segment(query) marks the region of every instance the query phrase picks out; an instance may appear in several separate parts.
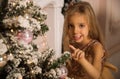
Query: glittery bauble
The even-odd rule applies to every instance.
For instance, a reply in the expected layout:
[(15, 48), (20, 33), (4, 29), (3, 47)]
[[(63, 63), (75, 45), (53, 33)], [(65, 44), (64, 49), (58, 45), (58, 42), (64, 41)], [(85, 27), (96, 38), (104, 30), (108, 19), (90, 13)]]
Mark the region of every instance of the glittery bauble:
[(28, 30), (26, 30), (18, 32), (17, 37), (19, 42), (22, 43), (26, 44), (30, 43), (33, 39), (33, 33), (32, 32)]
[(60, 68), (61, 72), (60, 79), (65, 79), (67, 77), (68, 71), (66, 67), (65, 66), (61, 66)]
[(0, 54), (0, 67), (3, 67), (7, 62), (7, 55), (5, 54), (1, 56)]

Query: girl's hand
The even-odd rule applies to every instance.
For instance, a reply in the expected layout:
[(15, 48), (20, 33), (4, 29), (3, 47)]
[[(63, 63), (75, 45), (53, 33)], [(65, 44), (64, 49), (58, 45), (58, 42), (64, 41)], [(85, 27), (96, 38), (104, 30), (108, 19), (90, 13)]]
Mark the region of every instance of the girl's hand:
[(72, 51), (71, 55), (73, 59), (79, 62), (83, 59), (85, 58), (85, 53), (81, 50), (80, 49), (76, 49), (73, 45), (69, 45), (69, 46)]

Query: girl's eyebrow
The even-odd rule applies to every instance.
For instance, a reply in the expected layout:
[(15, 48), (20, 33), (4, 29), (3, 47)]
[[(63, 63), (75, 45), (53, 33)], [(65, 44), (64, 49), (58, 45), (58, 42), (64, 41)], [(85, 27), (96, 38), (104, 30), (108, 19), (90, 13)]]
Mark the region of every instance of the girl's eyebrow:
[(78, 24), (86, 24), (82, 22), (81, 22)]
[(68, 23), (68, 25), (73, 25), (73, 23)]

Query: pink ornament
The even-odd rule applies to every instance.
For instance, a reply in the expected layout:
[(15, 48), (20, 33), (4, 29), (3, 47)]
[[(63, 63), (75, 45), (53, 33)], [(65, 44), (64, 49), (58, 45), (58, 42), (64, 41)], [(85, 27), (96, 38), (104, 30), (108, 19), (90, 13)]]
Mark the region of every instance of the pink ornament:
[(33, 37), (33, 33), (29, 30), (26, 30), (18, 32), (17, 37), (19, 41), (20, 42), (26, 44), (30, 43), (32, 41)]
[(65, 79), (67, 77), (68, 71), (66, 67), (65, 66), (61, 66), (60, 68), (61, 72), (60, 79)]

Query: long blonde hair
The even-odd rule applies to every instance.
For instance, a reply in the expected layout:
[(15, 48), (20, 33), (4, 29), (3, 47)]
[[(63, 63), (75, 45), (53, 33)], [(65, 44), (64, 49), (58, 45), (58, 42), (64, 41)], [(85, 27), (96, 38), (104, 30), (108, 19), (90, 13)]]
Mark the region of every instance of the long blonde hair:
[(90, 28), (89, 33), (89, 37), (100, 42), (102, 45), (103, 43), (103, 38), (101, 33), (100, 32), (99, 24), (98, 23), (94, 12), (92, 7), (91, 6), (88, 2), (81, 1), (77, 3), (76, 3), (69, 7), (65, 14), (64, 24), (63, 33), (63, 45), (62, 43), (63, 47), (63, 51), (69, 51), (69, 39), (70, 41), (68, 34), (68, 29), (69, 31), (68, 24), (69, 18), (77, 12), (83, 15), (87, 16)]

